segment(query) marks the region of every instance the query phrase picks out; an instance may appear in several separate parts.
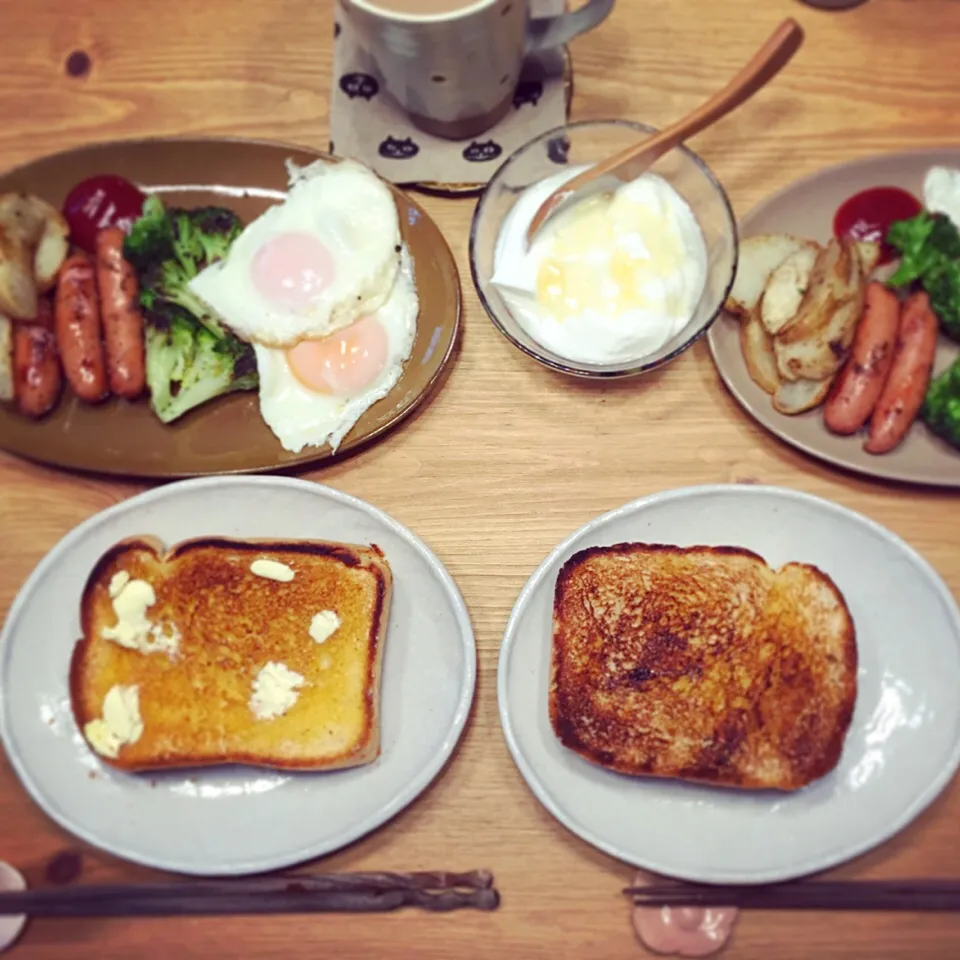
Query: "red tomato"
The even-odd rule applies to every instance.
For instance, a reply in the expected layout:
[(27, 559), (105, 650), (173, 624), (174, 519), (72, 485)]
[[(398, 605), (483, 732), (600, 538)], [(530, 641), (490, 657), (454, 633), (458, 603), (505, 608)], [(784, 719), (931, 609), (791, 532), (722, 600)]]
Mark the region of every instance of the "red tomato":
[(86, 251), (94, 253), (97, 232), (109, 226), (118, 226), (128, 232), (132, 224), (141, 214), (145, 196), (137, 187), (122, 177), (111, 175), (100, 175), (81, 182), (74, 187), (65, 201), (63, 211), (69, 225), (73, 242)]

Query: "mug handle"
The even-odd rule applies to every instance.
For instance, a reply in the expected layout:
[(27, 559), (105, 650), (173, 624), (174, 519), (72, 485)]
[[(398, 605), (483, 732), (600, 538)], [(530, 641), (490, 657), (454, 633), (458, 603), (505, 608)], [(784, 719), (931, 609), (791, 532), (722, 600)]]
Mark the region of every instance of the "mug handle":
[(528, 24), (526, 46), (527, 52), (531, 52), (559, 47), (567, 43), (574, 38), (600, 24), (610, 14), (615, 0), (589, 0), (577, 10), (549, 17), (532, 18)]

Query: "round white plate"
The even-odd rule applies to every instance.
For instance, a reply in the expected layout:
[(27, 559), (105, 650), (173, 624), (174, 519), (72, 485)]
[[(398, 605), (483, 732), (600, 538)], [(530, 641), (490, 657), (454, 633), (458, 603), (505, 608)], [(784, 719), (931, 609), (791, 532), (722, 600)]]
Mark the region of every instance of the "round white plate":
[[(62, 827), (111, 853), (155, 867), (194, 874), (241, 874), (279, 868), (332, 852), (380, 826), (416, 798), (441, 769), (460, 738), (475, 688), (476, 650), (469, 617), (458, 588), (435, 555), (416, 536), (370, 504), (320, 485), (295, 479), (268, 477), (218, 477), (174, 483), (132, 498), (87, 520), (64, 538), (37, 567), (14, 602), (0, 640), (0, 732), (7, 755), (33, 799)], [(341, 771), (296, 774), (235, 767), (128, 776), (103, 764), (87, 747), (72, 717), (67, 684), (69, 659), (80, 632), (79, 602), (84, 582), (97, 558), (118, 540), (138, 534), (154, 534), (169, 544), (197, 536), (218, 535), (246, 538), (319, 539), (378, 545), (393, 568), (394, 588), (382, 670), (382, 754), (374, 764)]]
[[(533, 793), (561, 823), (592, 845), (635, 866), (694, 882), (757, 883), (785, 880), (831, 867), (885, 841), (915, 818), (952, 779), (960, 758), (960, 610), (933, 568), (910, 547), (880, 525), (835, 504), (797, 492), (770, 487), (716, 485), (675, 490), (639, 500), (592, 521), (558, 546), (527, 582), (509, 620), (499, 662), (498, 691), (501, 720), (510, 751)], [(556, 576), (563, 563), (580, 549), (628, 540), (682, 545), (737, 545), (756, 551), (775, 567), (792, 560), (814, 564), (832, 577), (844, 595), (855, 622), (860, 663), (856, 709), (840, 763), (831, 774), (797, 793), (747, 792), (619, 775), (589, 763), (562, 746), (552, 733), (547, 706), (551, 650), (551, 615)]]

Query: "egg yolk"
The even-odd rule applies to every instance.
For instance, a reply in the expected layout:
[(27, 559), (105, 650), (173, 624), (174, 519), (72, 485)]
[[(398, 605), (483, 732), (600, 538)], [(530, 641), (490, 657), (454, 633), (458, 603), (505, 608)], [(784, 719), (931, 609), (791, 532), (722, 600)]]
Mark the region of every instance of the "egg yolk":
[(268, 301), (293, 308), (306, 306), (315, 301), (332, 282), (336, 273), (336, 266), (332, 252), (318, 239), (307, 232), (287, 232), (273, 237), (261, 246), (254, 257), (251, 269), (253, 282), (260, 294)]
[(325, 338), (303, 341), (285, 352), (288, 364), (295, 377), (308, 389), (317, 393), (345, 396), (354, 395), (369, 386), (379, 375), (386, 365), (388, 350), (387, 334), (382, 324), (372, 317), (363, 317), (346, 328)]
[(679, 309), (680, 304), (664, 303), (662, 279), (675, 273), (683, 264), (686, 253), (682, 237), (668, 210), (661, 206), (641, 203), (619, 193), (589, 198), (573, 207), (557, 226), (536, 278), (536, 299), (558, 320), (593, 312), (615, 319), (633, 309)]

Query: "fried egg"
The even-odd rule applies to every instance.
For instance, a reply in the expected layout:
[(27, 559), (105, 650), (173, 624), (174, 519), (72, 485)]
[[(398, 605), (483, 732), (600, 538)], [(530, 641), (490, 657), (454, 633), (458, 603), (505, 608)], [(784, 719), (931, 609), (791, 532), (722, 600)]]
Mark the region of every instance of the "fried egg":
[(318, 162), (291, 174), (291, 185), (285, 199), (246, 226), (225, 259), (206, 268), (190, 284), (190, 290), (211, 307), (241, 339), (274, 347), (292, 347), (302, 340), (325, 337), (380, 309), (388, 299), (398, 272), (401, 241), (399, 216), (390, 188), (365, 166), (349, 160), (333, 164)]
[(415, 340), (419, 303), (410, 255), (405, 246), (401, 248), (399, 272), (383, 306), (356, 319), (352, 324), (325, 337), (303, 340), (287, 350), (253, 343), (260, 380), (259, 397), (261, 416), (286, 450), (297, 453), (307, 446), (320, 446), (329, 443), (334, 452), (368, 407), (389, 393), (401, 376), (404, 362), (409, 358)]

